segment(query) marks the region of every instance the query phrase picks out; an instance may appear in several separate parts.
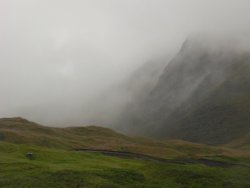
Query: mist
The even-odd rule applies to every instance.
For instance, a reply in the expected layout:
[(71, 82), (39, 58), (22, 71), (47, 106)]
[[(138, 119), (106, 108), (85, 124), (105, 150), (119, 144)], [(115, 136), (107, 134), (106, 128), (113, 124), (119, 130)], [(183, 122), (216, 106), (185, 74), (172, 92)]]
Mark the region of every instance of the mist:
[[(92, 124), (102, 124), (108, 127), (127, 104), (140, 97), (141, 92), (149, 92), (164, 68), (172, 57), (177, 53), (185, 39), (191, 36), (222, 36), (228, 38), (248, 38), (250, 31), (249, 13), (250, 1), (246, 0), (189, 0), (185, 1), (177, 0), (126, 0), (121, 1), (111, 0), (76, 0), (72, 1), (60, 0), (36, 0), (1, 0), (0, 5), (0, 89), (1, 117), (21, 116), (40, 123), (52, 126), (68, 126)], [(145, 77), (148, 71), (142, 67), (149, 62), (149, 66), (157, 67)], [(128, 88), (128, 83), (132, 83), (137, 80), (136, 85)], [(145, 73), (137, 73), (141, 70), (145, 70)], [(139, 77), (144, 78), (138, 81)]]

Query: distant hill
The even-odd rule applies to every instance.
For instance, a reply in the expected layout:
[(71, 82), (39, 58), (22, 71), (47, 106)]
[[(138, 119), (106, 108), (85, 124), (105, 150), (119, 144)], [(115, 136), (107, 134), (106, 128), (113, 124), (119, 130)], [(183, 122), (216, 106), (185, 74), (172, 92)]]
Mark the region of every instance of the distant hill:
[(249, 133), (242, 137), (234, 140), (224, 146), (228, 147), (240, 149), (246, 150), (250, 150), (250, 131)]
[(129, 137), (116, 132), (110, 129), (95, 126), (60, 128), (56, 128), (46, 127), (22, 118), (2, 118), (0, 121), (0, 141), (8, 142), (18, 144), (34, 145), (58, 149), (74, 150), (77, 149), (96, 149), (103, 150), (124, 151), (144, 154), (146, 155), (164, 158), (192, 156), (226, 155), (242, 155), (241, 152), (228, 149), (207, 146), (205, 145), (192, 143), (179, 140), (157, 140), (135, 137)]
[(130, 132), (140, 134), (164, 138), (172, 138), (208, 144), (224, 144), (243, 136), (250, 131), (250, 52), (243, 49), (237, 49), (229, 45), (217, 45), (213, 43), (207, 43), (201, 40), (186, 40), (180, 51), (172, 61), (168, 64), (160, 77), (158, 82), (152, 91), (140, 105), (127, 111), (121, 124), (127, 124)]

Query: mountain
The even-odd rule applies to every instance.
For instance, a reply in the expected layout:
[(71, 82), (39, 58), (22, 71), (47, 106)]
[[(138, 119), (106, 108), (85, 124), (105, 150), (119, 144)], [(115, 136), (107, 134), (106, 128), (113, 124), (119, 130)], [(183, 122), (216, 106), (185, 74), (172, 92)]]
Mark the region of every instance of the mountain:
[(87, 114), (83, 115), (84, 117), (87, 116), (87, 121), (91, 124), (105, 125), (109, 127), (115, 128), (117, 123), (117, 122), (121, 122), (121, 117), (123, 117), (128, 107), (135, 104), (140, 102), (142, 100), (142, 96), (146, 96), (153, 88), (157, 82), (160, 75), (161, 74), (166, 62), (159, 60), (149, 61), (141, 65), (120, 83), (109, 88), (104, 92), (100, 93), (100, 96), (91, 101), (88, 110)]
[(250, 52), (242, 48), (236, 48), (232, 43), (222, 44), (204, 41), (199, 39), (185, 40), (177, 56), (173, 58), (162, 73), (157, 84), (141, 104), (135, 108), (131, 107), (124, 116), (123, 123), (127, 124), (131, 133), (136, 134), (142, 134), (156, 137), (182, 139), (189, 141), (210, 144), (224, 144), (245, 135), (250, 129)]

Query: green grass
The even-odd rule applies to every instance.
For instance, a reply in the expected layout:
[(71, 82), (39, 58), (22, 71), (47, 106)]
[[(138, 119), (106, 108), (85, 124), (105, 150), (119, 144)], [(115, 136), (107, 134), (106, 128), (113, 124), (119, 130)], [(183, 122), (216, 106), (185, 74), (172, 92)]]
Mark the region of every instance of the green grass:
[[(9, 188), (58, 188), (78, 188), (82, 187), (91, 188), (105, 188), (128, 187), (134, 188), (138, 187), (159, 188), (184, 188), (188, 187), (201, 188), (207, 187), (215, 188), (219, 187), (232, 188), (238, 188), (250, 187), (250, 168), (240, 166), (236, 166), (228, 168), (214, 167), (210, 167), (199, 164), (179, 164), (158, 162), (105, 156), (101, 154), (93, 153), (82, 153), (56, 149), (52, 149), (36, 146), (20, 145), (0, 142), (0, 187)], [(30, 160), (25, 157), (26, 152), (33, 152), (35, 156), (35, 160)], [(224, 160), (222, 157), (220, 160)], [(237, 159), (239, 162), (241, 159)]]
[[(236, 150), (219, 147), (214, 147), (177, 140), (157, 140), (142, 138), (129, 137), (115, 132), (109, 129), (94, 126), (84, 127), (60, 128), (53, 128), (45, 127), (21, 118), (8, 118), (6, 119), (0, 119), (0, 188), (78, 188), (82, 187), (87, 188), (139, 188), (143, 187), (148, 188), (190, 188), (188, 187), (201, 188), (207, 187), (216, 188), (222, 187), (229, 188), (238, 188), (250, 187), (250, 154), (248, 150)], [(98, 153), (90, 153), (73, 151), (74, 148), (81, 148), (104, 149), (139, 153), (156, 157), (181, 160), (190, 159), (194, 159), (202, 157), (225, 162), (243, 164), (226, 168), (218, 167), (211, 167), (200, 164), (179, 164), (171, 162), (162, 162), (106, 156)], [(27, 152), (34, 152), (34, 160), (30, 160), (25, 157)]]

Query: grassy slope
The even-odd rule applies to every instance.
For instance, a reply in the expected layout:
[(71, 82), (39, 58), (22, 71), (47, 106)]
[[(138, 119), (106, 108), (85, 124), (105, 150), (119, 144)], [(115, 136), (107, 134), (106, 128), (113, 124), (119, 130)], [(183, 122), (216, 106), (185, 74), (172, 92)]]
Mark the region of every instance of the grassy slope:
[[(46, 188), (50, 187), (57, 188), (75, 188), (86, 187), (84, 188), (100, 187), (104, 188), (127, 187), (135, 188), (137, 187), (164, 188), (169, 187), (174, 188), (197, 187), (195, 188), (212, 187), (214, 188), (219, 187), (240, 187), (242, 188), (250, 186), (250, 181), (249, 177), (250, 171), (250, 167), (232, 167), (228, 168), (214, 167), (208, 167), (204, 165), (196, 164), (172, 164), (150, 161), (126, 159), (104, 156), (100, 154), (82, 153), (70, 151), (51, 149), (35, 146), (20, 145), (0, 142), (0, 187), (33, 188)], [(25, 158), (25, 153), (29, 151), (34, 152), (36, 157), (33, 161)]]
[(93, 126), (85, 127), (59, 128), (55, 128), (45, 127), (21, 118), (7, 118), (3, 119), (0, 119), (0, 140), (13, 143), (35, 145), (52, 148), (72, 150), (75, 149), (87, 148), (96, 149), (102, 149), (133, 152), (164, 158), (183, 157), (188, 156), (221, 155), (250, 155), (250, 152), (242, 152), (216, 147), (212, 147), (204, 145), (187, 142), (179, 140), (172, 140), (162, 141), (143, 138), (130, 137), (117, 133), (110, 129)]
[(194, 157), (216, 155), (239, 156), (250, 156), (250, 152), (246, 151), (236, 151), (219, 147), (215, 147), (178, 140), (157, 140), (135, 137), (130, 137), (117, 133), (110, 129), (95, 126), (62, 128), (57, 128), (45, 127), (21, 118), (5, 118), (0, 120), (0, 140), (13, 143), (34, 145), (51, 148), (63, 149), (70, 150), (87, 148), (94, 149), (101, 149), (132, 152), (144, 154), (157, 157), (166, 158), (181, 157), (190, 156)]
[(236, 139), (229, 143), (224, 146), (228, 147), (235, 148), (246, 150), (250, 150), (250, 131), (247, 135), (246, 133), (246, 136)]
[[(225, 187), (239, 188), (250, 187), (250, 155), (249, 151), (244, 151), (234, 150), (191, 143), (178, 140), (161, 141), (151, 140), (143, 138), (131, 138), (115, 132), (109, 129), (92, 126), (88, 127), (62, 128), (63, 129), (44, 127), (21, 118), (13, 118), (11, 119), (0, 119), (0, 152), (0, 187), (9, 188), (51, 188), (49, 187), (58, 188), (78, 188), (82, 187), (89, 188), (102, 188), (129, 187), (134, 188), (138, 187), (163, 188), (169, 187), (174, 188), (197, 187), (195, 188), (212, 187)], [(135, 152), (165, 158), (180, 158), (185, 159), (201, 157), (201, 156), (227, 162), (245, 163), (245, 166), (232, 166), (227, 168), (219, 167), (210, 167), (200, 164), (182, 164), (161, 162), (135, 159), (112, 157), (96, 153), (81, 152), (71, 151), (75, 148), (85, 148), (106, 149)], [(24, 155), (28, 152), (34, 152), (35, 160), (28, 160)]]

